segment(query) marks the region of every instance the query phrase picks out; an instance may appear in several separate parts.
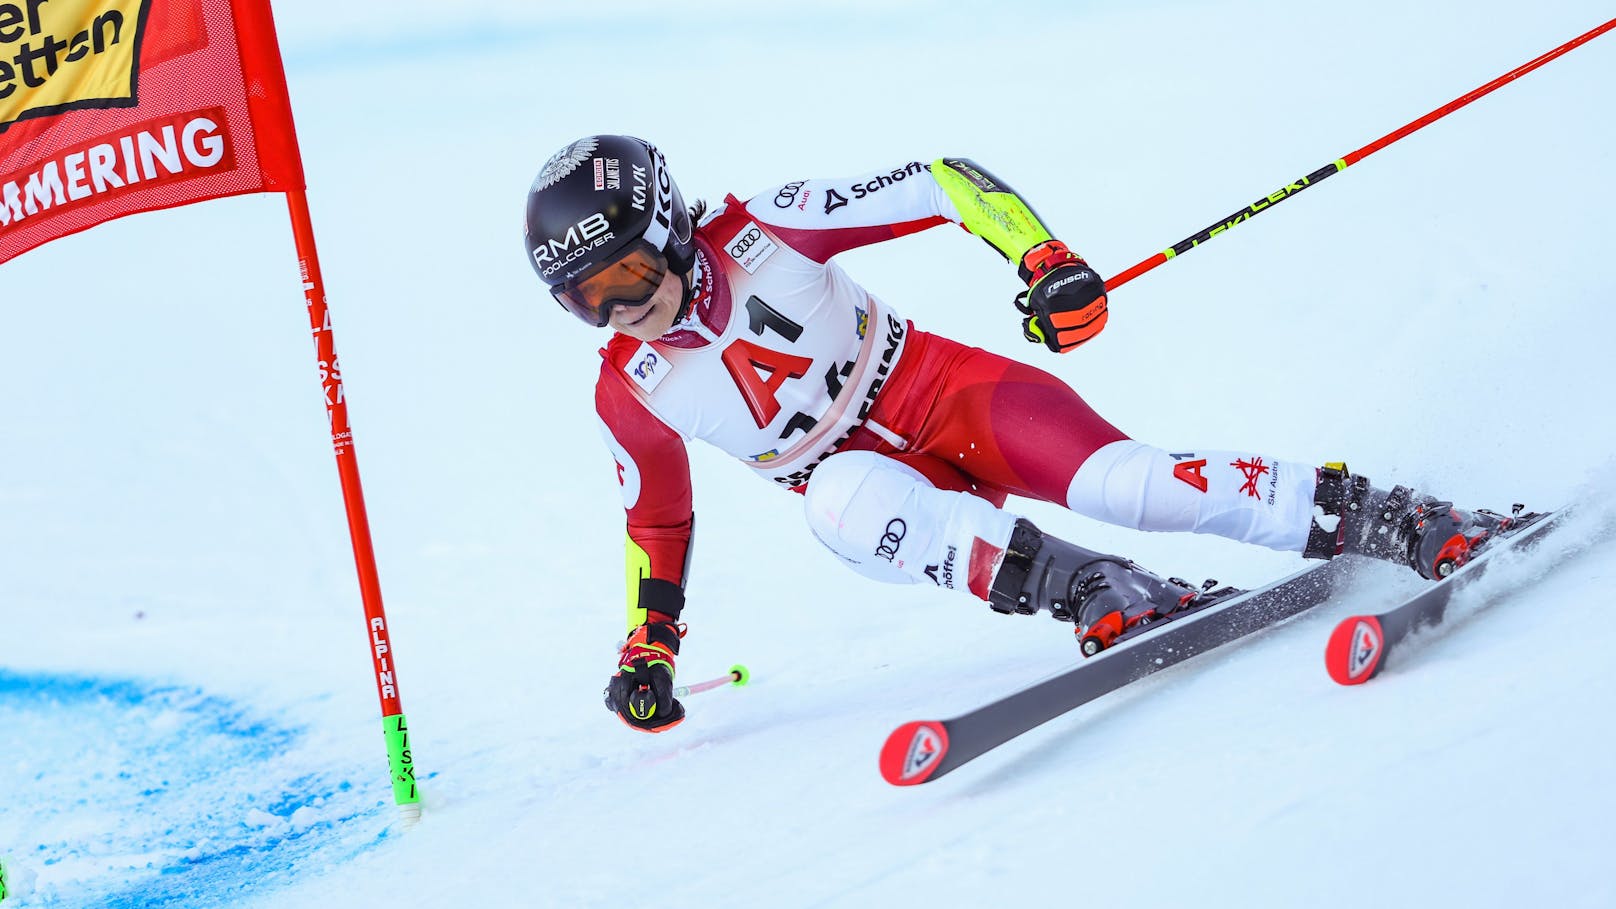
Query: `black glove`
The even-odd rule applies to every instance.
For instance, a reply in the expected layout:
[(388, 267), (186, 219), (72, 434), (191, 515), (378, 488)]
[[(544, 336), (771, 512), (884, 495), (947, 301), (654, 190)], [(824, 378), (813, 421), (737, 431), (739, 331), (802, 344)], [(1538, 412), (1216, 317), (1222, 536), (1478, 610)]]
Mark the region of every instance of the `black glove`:
[(616, 674), (612, 677), (604, 693), (606, 706), (628, 725), (642, 731), (655, 733), (667, 730), (684, 719), (685, 709), (673, 696), (674, 661), (679, 649), (684, 627), (664, 622), (649, 622), (635, 629), (625, 644)]
[(1061, 241), (1049, 240), (1034, 247), (1025, 254), (1019, 268), (1019, 274), (1029, 286), (1029, 290), (1017, 296), (1015, 306), (1028, 316), (1023, 322), (1024, 335), (1030, 341), (1042, 343), (1056, 353), (1068, 352), (1097, 335), (1105, 326), (1107, 318), (1106, 288), (1102, 279), (1082, 258), (1073, 253)]

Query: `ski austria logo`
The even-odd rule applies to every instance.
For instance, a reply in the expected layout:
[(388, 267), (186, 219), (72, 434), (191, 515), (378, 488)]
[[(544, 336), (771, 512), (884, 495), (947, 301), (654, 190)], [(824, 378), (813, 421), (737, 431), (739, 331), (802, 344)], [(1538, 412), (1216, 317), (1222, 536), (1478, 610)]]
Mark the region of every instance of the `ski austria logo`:
[(1382, 645), (1379, 629), (1370, 623), (1360, 620), (1353, 626), (1347, 669), (1349, 679), (1356, 680), (1372, 669), (1377, 662)]
[(0, 3), (0, 131), (19, 121), (58, 114), (75, 109), (135, 107), (140, 44), (150, 0), (11, 0)]
[(573, 142), (553, 155), (543, 166), (532, 187), (534, 191), (545, 189), (557, 183), (572, 172), (595, 151), (599, 141), (591, 137)]
[(778, 248), (771, 238), (763, 232), (756, 222), (752, 221), (726, 243), (725, 247), (727, 254), (749, 274), (754, 274), (757, 270)]

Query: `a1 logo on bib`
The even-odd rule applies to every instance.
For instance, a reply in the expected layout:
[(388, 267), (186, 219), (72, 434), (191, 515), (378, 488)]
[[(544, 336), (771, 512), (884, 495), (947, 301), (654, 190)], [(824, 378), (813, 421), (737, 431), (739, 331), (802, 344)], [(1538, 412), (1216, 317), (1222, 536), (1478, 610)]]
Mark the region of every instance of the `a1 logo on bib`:
[(749, 274), (754, 274), (764, 261), (779, 248), (768, 235), (753, 220), (725, 244), (725, 252)]

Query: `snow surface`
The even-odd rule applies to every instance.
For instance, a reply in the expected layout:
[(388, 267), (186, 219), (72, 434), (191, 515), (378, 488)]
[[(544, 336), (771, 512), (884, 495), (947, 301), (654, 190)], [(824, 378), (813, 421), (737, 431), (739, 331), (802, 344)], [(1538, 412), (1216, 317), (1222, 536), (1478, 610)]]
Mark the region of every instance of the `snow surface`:
[[(952, 716), (1077, 660), (1067, 625), (1005, 616), (932, 589), (880, 587), (840, 568), (805, 532), (796, 497), (772, 492), (713, 449), (693, 451), (699, 525), (681, 682), (749, 664), (754, 684), (691, 697), (689, 721), (662, 737), (631, 734), (600, 707), (622, 622), (621, 519), (612, 467), (592, 428), (590, 388), (602, 337), (559, 313), (522, 260), (521, 198), (549, 151), (587, 132), (632, 131), (662, 145), (689, 199), (961, 153), (1001, 174), (1102, 271), (1110, 274), (1609, 18), (1608, 2), (1119, 3), (839, 4), (779, 11), (764, 5), (456, 3), (276, 3), (398, 663), (428, 814), (414, 831), (389, 828), (394, 816), (356, 586), (282, 198), (259, 195), (127, 219), (34, 251), (0, 268), (8, 346), (0, 371), (0, 839), (19, 906), (981, 906), (1616, 906), (1612, 702), (1616, 546), (1595, 542), (1519, 594), (1485, 608), (1360, 690), (1330, 683), (1320, 657), (1332, 623), (1414, 583), (1390, 569), (1341, 604), (1087, 706), (924, 788), (889, 788), (875, 771), (880, 742), (901, 721)], [(1616, 312), (1609, 244), (1616, 218), (1616, 36), (1604, 36), (1114, 294), (1111, 328), (1083, 352), (1058, 359), (1019, 341), (1012, 274), (975, 240), (947, 228), (845, 256), (846, 268), (919, 324), (1057, 372), (1127, 432), (1167, 446), (1246, 447), (1313, 462), (1341, 458), (1382, 484), (1411, 483), (1475, 506), (1593, 499), (1583, 539), (1612, 514), (1616, 441), (1608, 375)], [(1046, 528), (1174, 574), (1251, 585), (1296, 569), (1301, 559), (1213, 539), (1142, 535), (1029, 505)]]

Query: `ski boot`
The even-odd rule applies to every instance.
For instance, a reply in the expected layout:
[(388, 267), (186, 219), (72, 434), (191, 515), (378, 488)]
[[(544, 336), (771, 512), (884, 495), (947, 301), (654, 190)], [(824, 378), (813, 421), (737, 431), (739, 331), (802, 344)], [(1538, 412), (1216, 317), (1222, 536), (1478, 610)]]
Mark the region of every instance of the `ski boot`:
[(1486, 510), (1465, 511), (1430, 496), (1419, 495), (1406, 486), (1395, 486), (1388, 492), (1370, 486), (1367, 478), (1349, 474), (1343, 462), (1327, 464), (1319, 471), (1315, 494), (1314, 518), (1304, 556), (1328, 559), (1342, 553), (1357, 554), (1411, 567), (1425, 578), (1439, 580), (1445, 578), (1479, 552), (1493, 536), (1510, 530), (1520, 519), (1520, 505), (1510, 517)]
[(1212, 582), (1200, 589), (1176, 578), (1164, 579), (1121, 557), (1101, 554), (1047, 535), (1025, 519), (1018, 519), (1001, 565), (990, 588), (989, 606), (1000, 613), (1032, 614), (1046, 610), (1057, 620), (1077, 623), (1076, 633), (1084, 656), (1092, 656), (1114, 643), (1119, 636), (1194, 606)]

